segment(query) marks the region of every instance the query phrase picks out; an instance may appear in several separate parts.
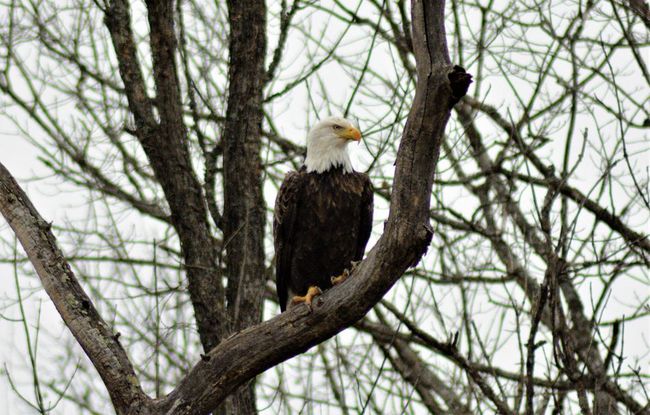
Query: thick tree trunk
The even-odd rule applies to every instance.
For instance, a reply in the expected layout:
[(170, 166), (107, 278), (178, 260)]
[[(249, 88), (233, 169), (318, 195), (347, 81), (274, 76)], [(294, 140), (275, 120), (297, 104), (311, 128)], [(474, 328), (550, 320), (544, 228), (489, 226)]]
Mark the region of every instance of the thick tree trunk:
[[(210, 252), (212, 247), (200, 185), (191, 168), (173, 53), (175, 46), (171, 2), (147, 2), (150, 27), (159, 122), (155, 119), (136, 57), (126, 2), (115, 0), (107, 12), (107, 22), (120, 63), (120, 71), (136, 123), (138, 136), (169, 202), (174, 226), (179, 234), (188, 269), (190, 290), (204, 347), (209, 350), (169, 394), (153, 401), (142, 394), (126, 355), (109, 331), (98, 337), (100, 348), (109, 341), (120, 366), (114, 371), (114, 362), (103, 362), (93, 348), (86, 350), (110, 391), (118, 413), (151, 414), (204, 414), (225, 403), (220, 410), (230, 414), (255, 414), (253, 380), (257, 374), (329, 338), (359, 320), (377, 303), (410, 266), (417, 264), (432, 240), (429, 218), (432, 182), (442, 137), (453, 103), (464, 94), (470, 78), (460, 75), (460, 82), (449, 79), (451, 70), (445, 41), (444, 20), (444, 2), (413, 1), (413, 29), (418, 78), (415, 98), (399, 148), (389, 218), (381, 238), (345, 285), (326, 291), (314, 310), (296, 307), (264, 323), (249, 327), (259, 321), (264, 287), (263, 235), (265, 214), (261, 186), (260, 137), (265, 44), (265, 5), (261, 0), (229, 1), (231, 36), (230, 86), (224, 140), (224, 240), (228, 275), (227, 332), (237, 332), (231, 336), (224, 336), (223, 314), (219, 313), (221, 283)], [(61, 296), (47, 290), (69, 327), (75, 332), (74, 319), (70, 322)], [(75, 277), (68, 269), (64, 276), (56, 266), (50, 273), (66, 281)], [(87, 308), (93, 305), (78, 292), (76, 307)], [(91, 314), (88, 324), (101, 325), (101, 317)], [(79, 333), (96, 333), (93, 327), (82, 327)], [(79, 342), (86, 347), (88, 341), (82, 337)], [(19, 201), (12, 198), (5, 206)]]
[[(156, 403), (156, 409), (163, 412), (171, 410), (179, 414), (198, 414), (220, 403), (240, 385), (244, 384), (261, 372), (331, 337), (360, 319), (376, 304), (410, 266), (416, 265), (430, 244), (432, 232), (428, 222), (433, 177), (442, 138), (452, 105), (465, 93), (470, 78), (460, 70), (451, 71), (445, 40), (443, 2), (415, 1), (413, 5), (413, 30), (418, 73), (418, 81), (415, 98), (399, 148), (389, 217), (383, 235), (349, 280), (340, 286), (324, 292), (318, 305), (311, 310), (301, 307), (295, 307), (266, 322), (238, 332), (222, 342), (199, 362), (170, 394)], [(450, 82), (450, 73), (459, 78)], [(250, 32), (247, 41), (252, 42)]]
[(228, 330), (224, 307), (224, 296), (221, 276), (215, 262), (216, 247), (210, 232), (206, 207), (201, 186), (192, 167), (189, 151), (187, 132), (183, 120), (183, 109), (175, 57), (177, 44), (174, 30), (173, 1), (148, 1), (147, 5), (156, 96), (155, 101), (160, 120), (156, 120), (151, 100), (147, 96), (144, 80), (137, 56), (135, 43), (130, 24), (130, 15), (128, 3), (122, 0), (114, 0), (106, 11), (105, 22), (109, 30), (118, 60), (120, 72), (136, 127), (136, 134), (162, 188), (171, 212), (171, 221), (179, 237), (183, 256), (187, 270), (188, 288), (194, 310), (201, 342), (206, 353), (216, 345)]
[[(230, 59), (228, 104), (223, 138), (224, 192), (224, 235), (228, 284), (226, 293), (229, 330), (238, 331), (261, 321), (264, 288), (265, 284), (264, 243), (265, 208), (262, 190), (262, 172), (260, 155), (263, 91), (265, 77), (266, 27), (266, 8), (263, 0), (228, 1), (230, 30), (229, 55)], [(242, 387), (225, 402), (225, 414), (256, 414), (254, 384), (252, 380)]]

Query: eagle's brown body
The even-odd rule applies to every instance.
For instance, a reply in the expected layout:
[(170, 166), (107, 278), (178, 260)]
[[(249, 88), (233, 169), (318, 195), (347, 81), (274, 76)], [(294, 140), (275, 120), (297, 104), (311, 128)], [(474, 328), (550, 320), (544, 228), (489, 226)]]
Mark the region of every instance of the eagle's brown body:
[(338, 275), (351, 266), (351, 262), (361, 260), (371, 231), (373, 207), (371, 183), (366, 174), (356, 172), (346, 173), (338, 166), (322, 173), (313, 172), (309, 173), (303, 168), (299, 171), (287, 174), (280, 189), (276, 201), (273, 231), (276, 256), (276, 282), (281, 310), (285, 310), (289, 299), (294, 295), (304, 295), (311, 285), (326, 289), (332, 286), (330, 278)]

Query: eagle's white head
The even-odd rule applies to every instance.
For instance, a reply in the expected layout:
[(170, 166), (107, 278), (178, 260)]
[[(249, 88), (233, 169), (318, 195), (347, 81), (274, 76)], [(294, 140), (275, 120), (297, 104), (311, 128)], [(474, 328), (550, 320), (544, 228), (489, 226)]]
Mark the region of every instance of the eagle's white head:
[(361, 132), (348, 120), (341, 117), (328, 117), (318, 122), (312, 127), (307, 136), (307, 153), (305, 161), (307, 172), (313, 172), (322, 173), (333, 167), (341, 166), (344, 172), (349, 173), (353, 171), (350, 159), (347, 150), (347, 145), (352, 141), (359, 141), (361, 138)]

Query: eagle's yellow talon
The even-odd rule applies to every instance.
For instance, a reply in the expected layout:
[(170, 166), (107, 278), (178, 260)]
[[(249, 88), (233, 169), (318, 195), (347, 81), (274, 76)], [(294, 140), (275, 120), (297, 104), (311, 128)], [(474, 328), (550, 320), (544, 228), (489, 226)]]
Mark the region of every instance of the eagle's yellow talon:
[[(307, 153), (303, 166), (296, 171), (287, 174), (281, 185), (276, 198), (273, 225), (277, 293), (281, 312), (298, 303), (306, 303), (310, 309), (314, 297), (320, 293), (316, 286), (326, 289), (332, 286), (331, 277), (338, 275), (347, 265), (349, 276), (351, 259), (361, 259), (372, 230), (373, 202), (372, 182), (366, 173), (355, 172), (348, 160), (347, 143), (361, 140), (361, 133), (353, 123), (341, 117), (328, 117), (314, 124), (307, 134)], [(305, 287), (315, 287), (310, 293), (306, 293)], [(343, 280), (335, 279), (335, 285)], [(322, 302), (316, 299), (316, 306)]]
[(351, 261), (351, 265), (350, 269), (344, 269), (342, 273), (340, 275), (331, 277), (330, 280), (332, 284), (332, 285), (336, 285), (340, 284), (346, 280), (354, 271), (357, 268), (358, 264), (362, 261)]
[(292, 304), (304, 303), (311, 309), (311, 305), (314, 298), (322, 294), (322, 290), (316, 286), (310, 286), (307, 292), (304, 296), (294, 296), (292, 299)]
[(331, 281), (332, 285), (336, 285), (340, 284), (346, 280), (349, 276), (350, 272), (346, 269), (340, 275), (331, 277)]

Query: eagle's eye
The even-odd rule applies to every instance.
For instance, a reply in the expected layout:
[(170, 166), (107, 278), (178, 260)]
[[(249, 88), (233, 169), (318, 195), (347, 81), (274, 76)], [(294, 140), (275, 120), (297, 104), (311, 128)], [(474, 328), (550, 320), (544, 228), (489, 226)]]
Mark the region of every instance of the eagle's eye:
[(335, 130), (339, 130), (343, 129), (343, 127), (339, 125), (336, 125), (336, 124), (331, 127)]

